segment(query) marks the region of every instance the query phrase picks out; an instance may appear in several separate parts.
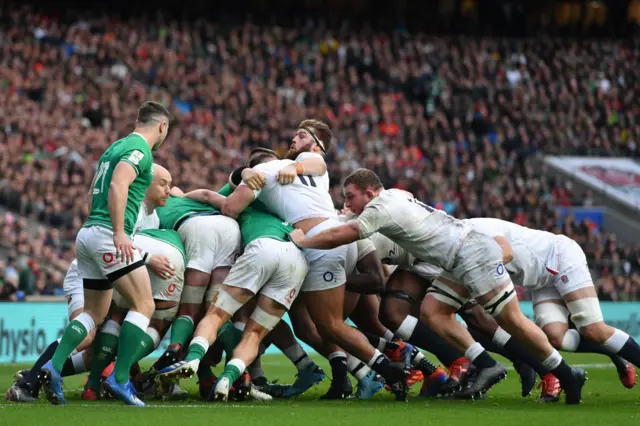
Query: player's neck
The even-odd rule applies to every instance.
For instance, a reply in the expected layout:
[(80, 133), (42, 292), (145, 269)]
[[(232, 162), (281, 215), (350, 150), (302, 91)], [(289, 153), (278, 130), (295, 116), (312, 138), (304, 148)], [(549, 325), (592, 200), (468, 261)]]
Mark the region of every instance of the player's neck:
[(153, 213), (156, 207), (157, 206), (145, 197), (143, 204), (146, 210), (147, 215), (149, 215)]
[(132, 133), (136, 134), (143, 138), (148, 145), (152, 150), (155, 144), (156, 143), (152, 143), (153, 139), (148, 128), (136, 127)]

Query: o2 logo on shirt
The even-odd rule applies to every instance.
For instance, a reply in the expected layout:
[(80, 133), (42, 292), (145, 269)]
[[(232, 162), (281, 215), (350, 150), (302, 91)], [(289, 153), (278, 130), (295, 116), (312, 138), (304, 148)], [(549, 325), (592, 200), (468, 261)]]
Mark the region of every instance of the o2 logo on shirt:
[(496, 272), (498, 276), (502, 276), (505, 272), (505, 269), (503, 264), (501, 263), (497, 266), (496, 271)]
[(333, 273), (330, 271), (328, 271), (323, 274), (323, 278), (325, 282), (335, 282), (335, 278)]

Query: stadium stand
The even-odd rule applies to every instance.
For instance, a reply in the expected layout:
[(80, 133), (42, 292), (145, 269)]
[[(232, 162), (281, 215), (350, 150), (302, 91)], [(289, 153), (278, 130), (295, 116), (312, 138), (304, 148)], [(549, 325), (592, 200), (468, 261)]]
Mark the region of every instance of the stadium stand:
[(175, 119), (167, 142), (154, 158), (172, 172), (175, 184), (185, 190), (221, 186), (254, 146), (270, 146), (284, 153), (297, 123), (308, 116), (323, 119), (332, 125), (336, 139), (329, 161), (335, 203), (341, 203), (340, 182), (353, 169), (364, 166), (378, 172), (387, 186), (408, 189), (419, 198), (459, 217), (494, 216), (536, 228), (565, 233), (582, 244), (597, 275), (601, 300), (640, 300), (640, 247), (620, 244), (612, 233), (558, 214), (556, 206), (590, 206), (598, 202), (594, 197), (574, 196), (569, 183), (552, 176), (539, 160), (542, 154), (639, 157), (640, 129), (638, 105), (640, 48), (636, 39), (590, 41), (547, 37), (517, 39), (493, 37), (429, 36), (400, 29), (388, 32), (336, 29), (314, 24), (292, 28), (250, 23), (225, 25), (200, 19), (187, 22), (165, 18), (126, 18), (115, 15), (44, 14), (25, 6), (3, 6), (0, 23), (0, 208), (0, 301), (35, 294), (59, 294), (64, 271), (74, 256), (74, 234), (87, 216), (86, 197), (97, 155), (110, 143), (130, 131), (137, 105), (148, 98), (171, 106)]

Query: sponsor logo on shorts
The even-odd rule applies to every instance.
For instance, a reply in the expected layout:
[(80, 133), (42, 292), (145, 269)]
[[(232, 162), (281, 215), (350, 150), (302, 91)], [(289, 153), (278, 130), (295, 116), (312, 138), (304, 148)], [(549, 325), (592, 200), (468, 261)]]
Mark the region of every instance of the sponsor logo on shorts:
[(111, 253), (104, 253), (102, 257), (102, 259), (105, 263), (109, 264), (113, 262), (114, 260), (114, 255)]
[(502, 275), (505, 273), (505, 269), (503, 264), (501, 263), (497, 266), (496, 271), (497, 275), (501, 276)]
[(566, 284), (569, 280), (567, 276), (566, 275), (562, 275), (560, 278), (561, 281)]
[(323, 274), (323, 278), (325, 282), (330, 282), (335, 281), (335, 279), (334, 274), (330, 271), (328, 271)]
[(170, 295), (173, 295), (175, 291), (176, 287), (176, 284), (172, 283), (168, 286), (168, 288), (167, 290)]
[(291, 304), (296, 294), (296, 289), (291, 289), (291, 290), (285, 298), (285, 301), (289, 304)]

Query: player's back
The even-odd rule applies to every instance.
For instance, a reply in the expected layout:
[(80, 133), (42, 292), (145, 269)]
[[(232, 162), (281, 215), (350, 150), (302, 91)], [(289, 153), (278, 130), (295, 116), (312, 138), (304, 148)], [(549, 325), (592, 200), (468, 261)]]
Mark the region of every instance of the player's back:
[(136, 177), (129, 187), (125, 212), (125, 232), (131, 236), (138, 217), (139, 211), (147, 189), (153, 180), (153, 173), (152, 166), (153, 162), (151, 150), (144, 138), (138, 134), (133, 133), (115, 142), (104, 152), (98, 163), (94, 185), (92, 191), (92, 208), (85, 226), (101, 225), (111, 229), (111, 222), (108, 204), (109, 200), (109, 190), (115, 168), (121, 162), (125, 162), (131, 165), (136, 173)]
[[(256, 192), (256, 197), (272, 212), (279, 217), (292, 224), (311, 218), (332, 218), (337, 219), (333, 202), (329, 193), (329, 177), (327, 172), (321, 176), (307, 176), (299, 175), (290, 185), (281, 185), (276, 178), (278, 172), (294, 162), (290, 160), (277, 160), (258, 165), (254, 168), (266, 175), (266, 183), (263, 189)], [(297, 159), (302, 159), (319, 154), (303, 153)]]
[(514, 283), (531, 288), (543, 287), (551, 277), (550, 271), (557, 269), (556, 243), (557, 235), (551, 233), (522, 226), (515, 223), (493, 218), (475, 218), (464, 220), (477, 231), (493, 237), (504, 236), (512, 246), (513, 258), (506, 266), (512, 278)]
[(471, 227), (465, 223), (427, 205), (413, 198), (408, 197), (405, 191), (391, 189), (384, 190), (373, 200), (366, 207), (360, 218), (361, 225), (368, 220), (367, 209), (377, 210), (381, 213), (371, 215), (383, 221), (375, 226), (381, 233), (392, 240), (419, 260), (437, 265), (447, 269), (451, 268), (461, 239), (467, 235)]

